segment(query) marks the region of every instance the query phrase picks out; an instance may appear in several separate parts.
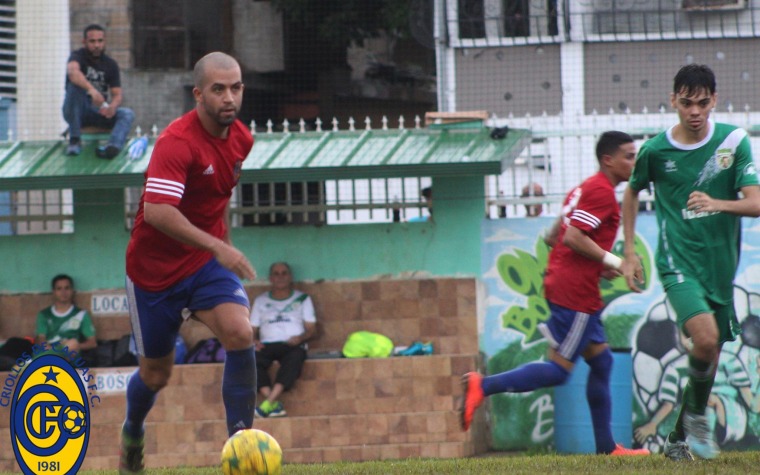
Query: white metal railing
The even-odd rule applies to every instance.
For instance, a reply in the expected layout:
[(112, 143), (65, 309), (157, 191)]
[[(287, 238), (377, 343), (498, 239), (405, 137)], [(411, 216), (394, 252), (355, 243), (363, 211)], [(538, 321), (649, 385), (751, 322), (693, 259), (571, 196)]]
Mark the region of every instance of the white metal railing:
[[(674, 113), (663, 109), (656, 111), (643, 110), (637, 113), (630, 112), (619, 114), (610, 109), (609, 113), (597, 113), (581, 116), (568, 120), (561, 116), (551, 116), (544, 114), (537, 116), (526, 115), (521, 117), (511, 115), (506, 118), (492, 117), (488, 126), (522, 128), (532, 130), (533, 140), (511, 167), (498, 176), (486, 177), (486, 214), (489, 218), (526, 216), (525, 204), (542, 204), (545, 213), (556, 215), (567, 192), (597, 171), (598, 166), (595, 154), (595, 145), (600, 134), (607, 130), (619, 130), (629, 133), (634, 137), (637, 148), (647, 139), (677, 123), (679, 117)], [(755, 112), (748, 103), (736, 107), (730, 104), (725, 109), (713, 112), (712, 117), (715, 121), (733, 124), (745, 128), (749, 133), (752, 149), (760, 155), (760, 126), (760, 112)], [(530, 183), (537, 183), (542, 189), (544, 196), (521, 197), (523, 188)], [(652, 196), (647, 193), (640, 193), (640, 199), (645, 209), (651, 209)], [(626, 185), (621, 184), (618, 193)]]
[(748, 38), (760, 36), (760, 0), (641, 0), (633, 1), (575, 0), (571, 1), (553, 0), (516, 0), (508, 2), (501, 0), (445, 0), (444, 15), (448, 36), (448, 44), (454, 48), (470, 48), (557, 43), (569, 41), (590, 42), (602, 42), (731, 38)]
[[(594, 152), (599, 134), (606, 130), (622, 130), (634, 136), (637, 145), (676, 123), (676, 114), (665, 110), (649, 111), (645, 109), (637, 113), (594, 113), (569, 120), (562, 116), (530, 116), (501, 118), (494, 116), (488, 120), (487, 126), (529, 129), (534, 139), (511, 166), (501, 174), (485, 177), (484, 213), (491, 218), (525, 216), (525, 204), (542, 204), (545, 213), (556, 215), (566, 192), (599, 169)], [(280, 224), (289, 225), (298, 224), (327, 225), (380, 222), (389, 222), (427, 215), (421, 190), (432, 185), (431, 177), (421, 177), (310, 182), (243, 184), (235, 193), (232, 200), (233, 226)], [(75, 228), (71, 190), (30, 191), (0, 192), (0, 234), (69, 233)], [(748, 130), (753, 149), (760, 151), (760, 126), (760, 112), (754, 112), (749, 105), (729, 106), (725, 110), (713, 112), (713, 120), (734, 124)], [(125, 227), (131, 229), (141, 192), (141, 188), (126, 188), (125, 193)], [(543, 196), (537, 196), (532, 191), (523, 197), (523, 187), (536, 182), (541, 188)], [(647, 203), (652, 198), (642, 193), (641, 200)], [(270, 123), (265, 134), (273, 129)], [(248, 194), (242, 190), (250, 186)], [(302, 123), (295, 132), (304, 128)]]

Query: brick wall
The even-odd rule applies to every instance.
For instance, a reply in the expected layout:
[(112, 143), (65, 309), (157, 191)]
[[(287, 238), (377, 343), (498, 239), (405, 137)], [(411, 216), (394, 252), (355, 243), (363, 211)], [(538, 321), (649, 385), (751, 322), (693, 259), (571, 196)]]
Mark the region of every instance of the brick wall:
[[(366, 281), (326, 281), (313, 283), (297, 283), (296, 287), (312, 296), (318, 320), (318, 337), (309, 344), (312, 351), (336, 350), (341, 348), (348, 335), (354, 331), (365, 330), (385, 334), (398, 346), (408, 345), (415, 341), (433, 342), (436, 353), (451, 354), (477, 354), (476, 280), (469, 278), (430, 278), (426, 279), (390, 279)], [(52, 303), (51, 293), (0, 295), (0, 337), (34, 335), (36, 313), (42, 308)], [(131, 332), (127, 313), (103, 314), (93, 313), (98, 339), (114, 339)], [(199, 340), (213, 335), (202, 323), (191, 321), (184, 325), (181, 333), (189, 347)], [(120, 295), (125, 291), (120, 289), (112, 291), (78, 292), (75, 297), (76, 304), (92, 312), (92, 295)], [(268, 285), (253, 284), (246, 287), (251, 301), (259, 294), (268, 290)]]

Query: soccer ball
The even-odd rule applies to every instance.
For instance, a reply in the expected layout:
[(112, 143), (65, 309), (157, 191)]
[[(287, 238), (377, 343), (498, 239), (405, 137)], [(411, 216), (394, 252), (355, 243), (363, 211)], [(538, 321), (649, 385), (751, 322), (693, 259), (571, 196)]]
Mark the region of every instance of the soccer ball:
[(281, 474), (282, 451), (277, 441), (269, 434), (263, 431), (255, 429), (244, 429), (233, 434), (225, 443), (221, 454), (222, 472), (226, 475), (277, 475)]
[(71, 436), (76, 437), (83, 433), (86, 422), (85, 416), (83, 408), (79, 407), (76, 405), (69, 405), (62, 411), (61, 424), (64, 431)]

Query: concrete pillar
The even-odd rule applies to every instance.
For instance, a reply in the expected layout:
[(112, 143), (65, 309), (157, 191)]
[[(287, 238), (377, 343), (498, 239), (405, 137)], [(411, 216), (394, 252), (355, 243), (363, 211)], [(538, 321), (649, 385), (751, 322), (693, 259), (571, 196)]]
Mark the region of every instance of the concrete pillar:
[(17, 140), (56, 139), (66, 127), (61, 111), (64, 95), (64, 88), (66, 61), (70, 53), (69, 0), (24, 0), (16, 2), (17, 40)]

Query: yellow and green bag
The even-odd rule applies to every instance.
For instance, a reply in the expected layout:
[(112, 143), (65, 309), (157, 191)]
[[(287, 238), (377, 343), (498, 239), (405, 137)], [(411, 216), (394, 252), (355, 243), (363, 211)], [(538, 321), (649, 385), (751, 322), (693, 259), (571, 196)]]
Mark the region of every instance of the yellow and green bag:
[(391, 355), (394, 347), (393, 343), (387, 336), (377, 333), (366, 331), (357, 331), (348, 336), (342, 350), (343, 356), (347, 358), (384, 358)]

